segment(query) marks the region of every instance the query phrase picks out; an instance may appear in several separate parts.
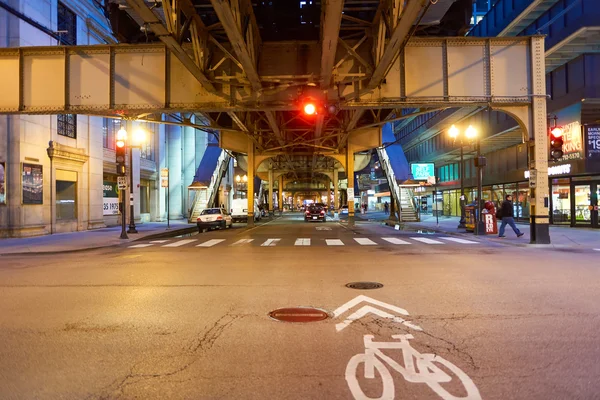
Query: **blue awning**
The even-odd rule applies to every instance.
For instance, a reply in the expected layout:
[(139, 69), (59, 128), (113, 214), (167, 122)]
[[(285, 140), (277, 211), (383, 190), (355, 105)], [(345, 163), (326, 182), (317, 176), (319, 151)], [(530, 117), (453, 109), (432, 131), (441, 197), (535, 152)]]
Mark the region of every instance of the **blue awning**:
[(218, 160), (221, 154), (222, 150), (217, 144), (212, 144), (212, 143), (208, 145), (194, 177), (194, 181), (192, 185), (197, 186), (210, 186), (212, 176), (217, 166)]
[(397, 182), (401, 182), (410, 178), (410, 167), (401, 145), (398, 143), (394, 143), (396, 139), (393, 132), (392, 124), (388, 123), (382, 127), (382, 141), (390, 161), (390, 165), (394, 173)]

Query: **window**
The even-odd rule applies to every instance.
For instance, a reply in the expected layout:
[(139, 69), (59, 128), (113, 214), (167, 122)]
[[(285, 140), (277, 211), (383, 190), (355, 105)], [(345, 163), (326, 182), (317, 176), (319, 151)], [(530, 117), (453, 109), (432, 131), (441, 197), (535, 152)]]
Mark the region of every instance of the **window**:
[(146, 159), (150, 161), (155, 161), (154, 146), (154, 142), (155, 134), (158, 133), (158, 124), (148, 124), (146, 128), (146, 135), (145, 142), (141, 146), (141, 151), (140, 155), (142, 159)]
[(6, 204), (6, 194), (5, 190), (6, 180), (5, 175), (6, 177), (5, 170), (5, 162), (0, 162), (0, 204)]
[(77, 32), (76, 23), (76, 16), (74, 12), (69, 9), (63, 4), (60, 2), (58, 2), (57, 13), (57, 29), (60, 36), (60, 40), (61, 44), (66, 45), (77, 45), (76, 30)]
[(121, 120), (108, 118), (103, 118), (103, 147), (105, 148), (115, 150), (116, 132), (121, 128)]
[(77, 207), (76, 198), (76, 182), (56, 180), (56, 220), (76, 220), (77, 216), (76, 207)]
[(57, 131), (58, 135), (65, 136), (73, 139), (77, 139), (77, 116), (74, 114), (64, 114), (62, 115), (57, 115)]

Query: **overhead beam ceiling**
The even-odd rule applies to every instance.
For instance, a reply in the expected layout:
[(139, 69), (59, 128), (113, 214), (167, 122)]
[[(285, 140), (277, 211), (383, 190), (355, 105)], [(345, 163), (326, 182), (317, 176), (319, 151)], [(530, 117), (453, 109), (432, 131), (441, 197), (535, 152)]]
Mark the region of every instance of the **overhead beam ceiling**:
[(322, 4), (322, 14), (321, 18), (322, 22), (321, 39), (322, 50), (321, 53), (321, 88), (325, 89), (330, 88), (337, 47), (341, 23), (344, 0), (325, 0)]

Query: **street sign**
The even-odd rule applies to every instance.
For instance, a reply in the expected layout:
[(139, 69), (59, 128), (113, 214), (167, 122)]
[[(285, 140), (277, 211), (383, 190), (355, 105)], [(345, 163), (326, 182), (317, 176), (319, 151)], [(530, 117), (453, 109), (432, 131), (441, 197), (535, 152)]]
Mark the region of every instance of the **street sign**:
[(436, 177), (434, 176), (428, 176), (427, 179), (427, 183), (431, 185), (435, 185), (436, 183)]
[(168, 178), (169, 174), (169, 172), (168, 168), (162, 168), (160, 174), (160, 176), (164, 178)]
[(529, 171), (529, 184), (530, 188), (536, 188), (537, 178), (537, 170), (533, 169)]
[(353, 199), (354, 197), (354, 188), (352, 187), (348, 188), (347, 189), (347, 195), (348, 199)]
[(127, 177), (125, 176), (119, 176), (117, 179), (118, 190), (123, 190), (127, 189)]
[(168, 178), (162, 178), (161, 181), (161, 187), (165, 188), (169, 187), (169, 183)]

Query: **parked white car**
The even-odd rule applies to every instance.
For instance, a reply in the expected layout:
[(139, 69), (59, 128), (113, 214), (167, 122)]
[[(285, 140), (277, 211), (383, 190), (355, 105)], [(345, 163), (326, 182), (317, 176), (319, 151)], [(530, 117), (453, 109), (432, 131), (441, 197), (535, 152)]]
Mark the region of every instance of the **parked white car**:
[(200, 233), (206, 230), (214, 229), (218, 228), (221, 229), (231, 228), (232, 224), (232, 218), (230, 214), (226, 213), (224, 209), (218, 208), (209, 208), (203, 210), (197, 220), (197, 226)]

